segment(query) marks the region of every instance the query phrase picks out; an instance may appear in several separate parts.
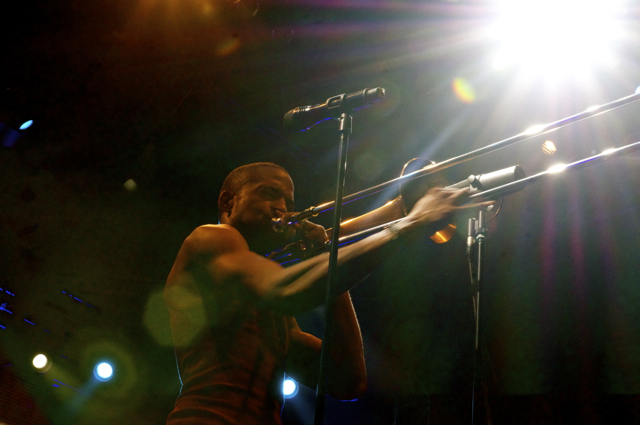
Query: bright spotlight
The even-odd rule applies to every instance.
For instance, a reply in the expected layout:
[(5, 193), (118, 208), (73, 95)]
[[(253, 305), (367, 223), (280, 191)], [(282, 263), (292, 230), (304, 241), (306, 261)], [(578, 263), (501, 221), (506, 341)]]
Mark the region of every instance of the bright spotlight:
[(617, 151), (617, 149), (615, 148), (610, 148), (605, 150), (600, 154), (605, 155), (609, 155)]
[(49, 361), (46, 355), (42, 354), (39, 354), (34, 357), (32, 362), (34, 367), (41, 370), (46, 368), (47, 364), (48, 365)]
[(509, 53), (507, 52), (498, 52), (494, 57), (492, 61), (492, 65), (494, 69), (498, 71), (502, 70), (508, 66), (509, 64)]
[(287, 399), (292, 398), (298, 393), (299, 389), (297, 383), (291, 379), (285, 379), (283, 383), (283, 387), (282, 388), (283, 392), (283, 396)]
[(501, 60), (519, 64), (528, 73), (551, 76), (583, 74), (596, 64), (606, 65), (616, 62), (611, 53), (612, 44), (622, 37), (621, 24), (617, 18), (621, 11), (623, 0), (495, 0), (499, 9), (499, 17), (489, 30), (491, 35), (497, 42)]
[(113, 369), (111, 365), (105, 362), (100, 362), (94, 369), (94, 376), (99, 380), (105, 382), (111, 379), (113, 375)]
[(635, 91), (635, 94), (640, 94), (640, 86), (638, 86)]

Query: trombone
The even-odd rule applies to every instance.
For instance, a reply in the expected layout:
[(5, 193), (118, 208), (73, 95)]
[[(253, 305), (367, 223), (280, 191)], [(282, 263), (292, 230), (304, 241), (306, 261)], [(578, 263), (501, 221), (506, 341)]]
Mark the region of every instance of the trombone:
[[(539, 135), (551, 132), (561, 128), (640, 100), (640, 92), (636, 94), (621, 98), (605, 104), (593, 106), (584, 111), (551, 123), (534, 126), (521, 133), (467, 153), (441, 162), (428, 165), (423, 168), (403, 175), (399, 177), (377, 185), (343, 197), (343, 205), (357, 199), (377, 193), (390, 187), (433, 174), (458, 164), (483, 156), (496, 150), (508, 147), (530, 139)], [(273, 218), (271, 227), (277, 232), (282, 232), (285, 227), (329, 211), (333, 209), (336, 202), (332, 201), (308, 208), (286, 220), (282, 218)], [(584, 160), (592, 164), (593, 157)]]
[[(347, 244), (384, 229), (405, 217), (413, 204), (406, 199), (415, 197), (415, 193), (407, 196), (402, 185), (411, 181), (434, 174), (445, 169), (530, 139), (640, 100), (640, 92), (602, 105), (593, 106), (584, 111), (551, 123), (534, 126), (519, 134), (462, 155), (437, 163), (419, 159), (413, 159), (406, 164), (399, 177), (377, 185), (343, 197), (343, 204), (374, 194), (393, 186), (400, 185), (400, 196), (377, 209), (358, 217), (341, 223), (339, 245)], [(453, 188), (461, 188), (468, 187), (471, 192), (470, 201), (494, 200), (523, 189), (527, 186), (549, 178), (561, 172), (574, 170), (605, 161), (610, 158), (625, 155), (640, 148), (640, 141), (617, 148), (610, 149), (596, 155), (526, 177), (521, 167), (515, 166), (484, 175), (474, 176), (448, 187)], [(332, 201), (306, 209), (286, 219), (281, 217), (272, 219), (272, 227), (275, 232), (281, 232), (288, 226), (329, 211), (333, 210), (335, 202)], [(295, 256), (293, 252), (298, 251), (305, 258), (316, 254), (319, 249), (309, 250), (298, 243), (292, 243), (268, 256), (283, 265), (303, 259)], [(453, 223), (430, 237), (436, 243), (446, 243), (453, 235), (456, 228)], [(422, 161), (421, 168), (407, 173), (408, 166), (415, 161)], [(319, 251), (325, 251), (327, 247), (320, 247)]]

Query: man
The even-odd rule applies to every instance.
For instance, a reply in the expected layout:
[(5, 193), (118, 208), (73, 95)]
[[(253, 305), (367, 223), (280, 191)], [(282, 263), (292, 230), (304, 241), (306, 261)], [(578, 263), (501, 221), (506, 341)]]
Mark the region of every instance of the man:
[[(286, 269), (266, 258), (266, 254), (284, 245), (292, 233), (277, 234), (271, 228), (271, 218), (292, 215), (294, 196), (293, 182), (285, 170), (272, 163), (255, 163), (235, 169), (225, 180), (218, 201), (220, 224), (200, 226), (183, 243), (167, 282), (164, 296), (169, 309), (177, 360), (183, 386), (174, 410), (168, 417), (167, 425), (202, 425), (225, 424), (256, 425), (281, 424), (282, 382), (284, 372), (303, 385), (314, 387), (318, 376), (321, 340), (300, 330), (293, 316), (324, 303), (329, 254), (322, 254)], [(361, 335), (348, 290), (369, 274), (394, 247), (394, 241), (416, 231), (427, 233), (438, 229), (432, 226), (460, 208), (465, 191), (429, 190), (405, 219), (391, 228), (340, 250), (338, 272), (339, 295), (334, 310), (334, 329), (330, 346), (327, 393), (339, 399), (348, 400), (358, 398), (366, 389), (366, 374)], [(328, 239), (322, 227), (305, 222), (296, 229), (310, 245), (322, 243)]]

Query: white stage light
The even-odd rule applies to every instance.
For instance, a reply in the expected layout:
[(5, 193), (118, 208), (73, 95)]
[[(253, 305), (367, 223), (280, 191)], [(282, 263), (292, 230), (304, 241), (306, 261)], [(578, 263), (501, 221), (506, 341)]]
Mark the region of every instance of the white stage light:
[(290, 379), (285, 379), (283, 383), (283, 396), (287, 399), (294, 397), (297, 394), (299, 390), (298, 386), (296, 382)]
[(599, 64), (609, 66), (618, 62), (611, 52), (613, 43), (622, 37), (621, 25), (617, 18), (622, 8), (622, 0), (496, 0), (499, 18), (490, 28), (490, 36), (497, 41), (499, 52), (494, 60), (494, 67), (498, 68), (506, 63), (515, 64), (528, 74), (543, 75), (553, 77), (565, 75), (574, 76), (587, 73), (593, 65)]
[(41, 370), (45, 368), (48, 365), (49, 361), (46, 355), (42, 354), (39, 354), (34, 357), (32, 362), (34, 367)]
[(94, 369), (94, 376), (99, 380), (104, 382), (110, 380), (113, 375), (113, 369), (110, 364), (105, 362), (100, 362)]

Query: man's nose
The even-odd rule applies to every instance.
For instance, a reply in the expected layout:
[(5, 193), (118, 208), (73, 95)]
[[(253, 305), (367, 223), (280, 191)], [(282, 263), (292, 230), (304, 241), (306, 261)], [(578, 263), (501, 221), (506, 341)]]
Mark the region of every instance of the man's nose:
[(271, 208), (274, 214), (284, 215), (287, 211), (286, 201), (283, 199), (279, 199), (281, 200), (274, 201), (271, 206)]

